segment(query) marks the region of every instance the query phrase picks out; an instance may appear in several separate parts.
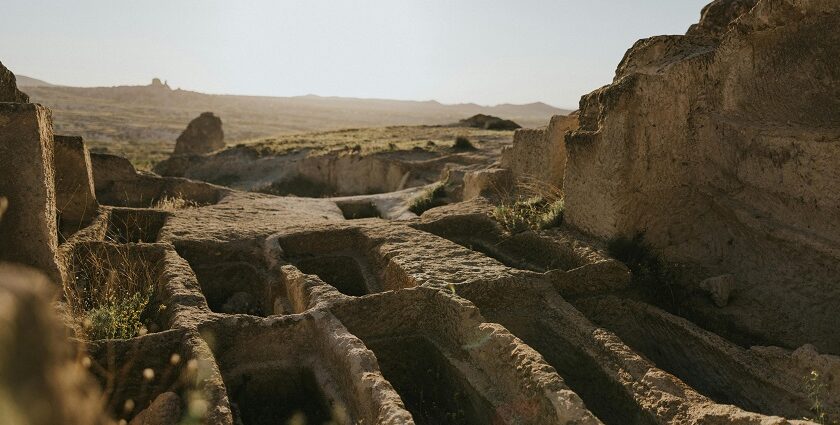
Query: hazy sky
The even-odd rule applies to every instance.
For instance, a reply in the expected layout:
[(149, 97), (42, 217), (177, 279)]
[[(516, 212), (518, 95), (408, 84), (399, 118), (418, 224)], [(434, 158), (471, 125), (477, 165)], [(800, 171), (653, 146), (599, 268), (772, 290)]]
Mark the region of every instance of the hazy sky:
[(637, 39), (660, 34), (681, 34), (699, 18), (701, 8), (708, 0), (202, 0), (11, 0), (3, 5), (0, 21), (0, 60), (15, 72), (62, 85), (95, 86), (146, 84), (155, 76), (168, 80), (171, 86), (211, 93), (289, 96), (306, 94), (423, 100), (434, 99), (445, 103), (474, 102), (482, 104), (544, 102), (563, 107), (576, 107), (580, 96), (610, 81), (623, 54)]

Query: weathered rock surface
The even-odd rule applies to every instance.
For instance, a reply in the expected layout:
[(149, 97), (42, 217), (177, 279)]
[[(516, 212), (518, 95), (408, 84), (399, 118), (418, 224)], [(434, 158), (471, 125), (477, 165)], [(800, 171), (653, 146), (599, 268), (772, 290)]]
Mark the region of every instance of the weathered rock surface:
[[(709, 269), (701, 278), (730, 273), (739, 281), (739, 296), (719, 312), (702, 311), (700, 316), (720, 318), (748, 340), (796, 347), (810, 342), (825, 352), (840, 353), (839, 319), (833, 306), (840, 305), (836, 271), (840, 269), (840, 192), (840, 127), (840, 8), (840, 3), (832, 1), (759, 0), (746, 14), (750, 1), (715, 2), (705, 10), (703, 22), (686, 36), (664, 36), (638, 41), (620, 63), (614, 82), (581, 98), (580, 128), (565, 138), (569, 157), (565, 174), (566, 220), (576, 227), (604, 239), (645, 231), (647, 240), (669, 261), (699, 264)], [(730, 26), (721, 22), (738, 17)]]
[(55, 281), (61, 281), (55, 258), (55, 252), (58, 246), (56, 215), (55, 178), (53, 137), (50, 110), (37, 104), (0, 103), (0, 193), (8, 199), (9, 207), (0, 226), (0, 260), (19, 263), (40, 269)]
[(553, 116), (547, 128), (533, 129), (520, 129), (515, 132), (513, 146), (503, 149), (501, 163), (502, 167), (510, 169), (514, 177), (519, 180), (528, 179), (548, 184), (562, 189), (567, 157), (564, 139), (566, 131), (578, 129), (577, 114), (566, 116)]
[(97, 212), (98, 204), (96, 200), (90, 156), (89, 152), (81, 137), (55, 135), (54, 139), (55, 149), (54, 161), (55, 165), (55, 180), (56, 200), (59, 217), (59, 227), (63, 229), (68, 228), (77, 230), (90, 222)]
[(224, 136), (221, 119), (210, 112), (205, 112), (190, 122), (187, 127), (177, 139), (174, 153), (175, 155), (204, 154), (220, 149), (224, 147)]
[(701, 19), (699, 23), (691, 26), (685, 35), (696, 36), (705, 36), (720, 39), (728, 30), (729, 25), (742, 15), (746, 13), (755, 6), (758, 0), (715, 0), (704, 7), (701, 13)]
[(181, 399), (175, 392), (165, 392), (156, 397), (149, 407), (137, 414), (129, 423), (129, 425), (177, 425), (181, 420)]
[(29, 102), (29, 96), (22, 92), (17, 88), (15, 75), (0, 62), (0, 102), (27, 103)]

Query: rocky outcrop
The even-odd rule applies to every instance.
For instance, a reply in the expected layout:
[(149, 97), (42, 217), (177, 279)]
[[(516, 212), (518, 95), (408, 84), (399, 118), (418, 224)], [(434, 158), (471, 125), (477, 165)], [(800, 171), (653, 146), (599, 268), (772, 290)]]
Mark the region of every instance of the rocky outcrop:
[(729, 25), (742, 15), (748, 12), (759, 0), (715, 0), (702, 9), (700, 22), (691, 26), (687, 32), (687, 35), (694, 36), (705, 36), (719, 39), (727, 32)]
[(55, 135), (54, 139), (55, 151), (55, 181), (57, 208), (59, 216), (59, 226), (61, 231), (74, 231), (90, 223), (97, 212), (98, 204), (96, 200), (91, 165), (90, 154), (81, 137)]
[(22, 92), (17, 88), (15, 75), (0, 62), (0, 102), (27, 103), (29, 102), (29, 96)]
[(577, 113), (567, 116), (553, 116), (547, 128), (533, 129), (519, 129), (514, 134), (513, 145), (504, 149), (502, 153), (501, 164), (503, 168), (510, 169), (514, 177), (519, 180), (530, 179), (549, 184), (558, 188), (562, 188), (566, 162), (566, 150), (564, 142), (564, 138), (566, 131), (577, 129)]
[(458, 126), (484, 129), (489, 130), (515, 130), (521, 128), (521, 126), (513, 121), (504, 119), (494, 116), (482, 114), (478, 114), (466, 119), (464, 119), (459, 121)]
[(57, 235), (54, 154), (51, 114), (47, 108), (36, 104), (0, 103), (0, 194), (8, 198), (9, 206), (4, 218), (0, 225), (0, 260), (18, 263), (42, 270), (54, 280), (59, 282), (60, 276), (55, 258), (58, 242)]
[(205, 154), (225, 147), (221, 119), (210, 112), (205, 112), (190, 122), (187, 127), (177, 139), (174, 153), (175, 155), (194, 154)]
[[(730, 273), (737, 282), (726, 307), (717, 311), (696, 304), (697, 314), (743, 337), (744, 341), (771, 343), (793, 348), (812, 342), (821, 351), (840, 353), (840, 338), (836, 333), (840, 320), (831, 306), (840, 305), (836, 271), (840, 269), (840, 177), (840, 34), (840, 3), (833, 1), (759, 0), (746, 14), (750, 1), (716, 1), (705, 10), (702, 22), (685, 36), (655, 37), (637, 42), (621, 61), (614, 82), (581, 98), (580, 129), (566, 136), (568, 159), (565, 177), (566, 221), (576, 227), (604, 239), (641, 232), (667, 260), (702, 265), (699, 279)], [(738, 17), (726, 26), (721, 23), (722, 18)]]

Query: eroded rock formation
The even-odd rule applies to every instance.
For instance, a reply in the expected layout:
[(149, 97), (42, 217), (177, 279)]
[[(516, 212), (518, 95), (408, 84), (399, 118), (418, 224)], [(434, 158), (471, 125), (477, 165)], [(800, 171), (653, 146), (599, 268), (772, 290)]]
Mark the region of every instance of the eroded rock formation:
[(746, 343), (769, 342), (795, 348), (807, 342), (834, 353), (840, 352), (840, 338), (835, 337), (840, 321), (832, 306), (840, 305), (837, 271), (840, 265), (840, 185), (840, 49), (840, 3), (833, 1), (760, 0), (750, 10), (750, 1), (716, 1), (704, 10), (703, 20), (685, 36), (663, 36), (637, 41), (619, 65), (614, 82), (581, 98), (580, 129), (566, 136), (568, 160), (565, 177), (566, 220), (576, 227), (604, 239), (644, 232), (648, 241), (668, 260), (704, 266), (697, 279), (731, 273), (737, 283), (726, 309), (696, 313), (713, 323), (727, 322)]
[(192, 154), (205, 154), (225, 147), (221, 119), (210, 112), (205, 112), (190, 122), (187, 127), (177, 139), (174, 153), (175, 155)]
[(0, 102), (29, 103), (29, 96), (22, 92), (17, 88), (15, 75), (0, 62)]
[(532, 179), (562, 189), (567, 157), (564, 137), (566, 132), (577, 128), (577, 113), (567, 116), (553, 116), (546, 128), (532, 129), (519, 129), (514, 134), (513, 145), (502, 151), (501, 166), (510, 169), (514, 177), (518, 179)]

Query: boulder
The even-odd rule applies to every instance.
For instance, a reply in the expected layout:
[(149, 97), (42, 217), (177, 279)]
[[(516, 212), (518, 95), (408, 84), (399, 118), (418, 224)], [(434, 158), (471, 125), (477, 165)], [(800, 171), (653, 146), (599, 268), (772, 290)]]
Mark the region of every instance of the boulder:
[(55, 188), (54, 150), (51, 115), (49, 109), (36, 104), (0, 103), (0, 193), (8, 199), (8, 209), (0, 226), (0, 260), (24, 264), (44, 271), (53, 281), (61, 281), (55, 257), (58, 241)]
[(29, 96), (19, 90), (16, 83), (15, 75), (0, 62), (0, 102), (27, 103), (29, 102)]
[[(581, 101), (580, 128), (565, 137), (568, 157), (564, 181), (566, 223), (604, 239), (644, 232), (646, 241), (667, 261), (701, 265), (705, 276), (733, 273), (739, 287), (738, 301), (704, 314), (723, 315), (738, 333), (790, 347), (813, 343), (822, 351), (840, 353), (839, 319), (831, 305), (840, 305), (836, 271), (840, 269), (840, 151), (840, 37), (840, 3), (833, 1), (762, 0), (741, 14), (751, 3), (733, 0), (711, 4), (704, 13), (704, 22), (685, 36), (663, 36), (639, 41), (624, 56), (613, 83), (584, 96)], [(723, 28), (716, 38), (708, 35), (711, 27)], [(731, 25), (711, 24), (736, 17)]]
[(59, 225), (62, 230), (69, 229), (77, 230), (90, 222), (97, 212), (98, 205), (95, 194), (90, 155), (81, 137), (55, 135), (54, 139), (55, 147), (55, 181), (57, 208), (59, 216)]
[(224, 147), (224, 136), (221, 119), (210, 112), (205, 112), (190, 122), (187, 127), (177, 139), (174, 153), (175, 155), (204, 154), (220, 149)]
[(515, 130), (521, 128), (521, 126), (512, 121), (489, 115), (482, 114), (478, 114), (466, 119), (460, 120), (457, 126), (464, 127), (478, 128), (482, 129), (503, 131), (504, 130)]

